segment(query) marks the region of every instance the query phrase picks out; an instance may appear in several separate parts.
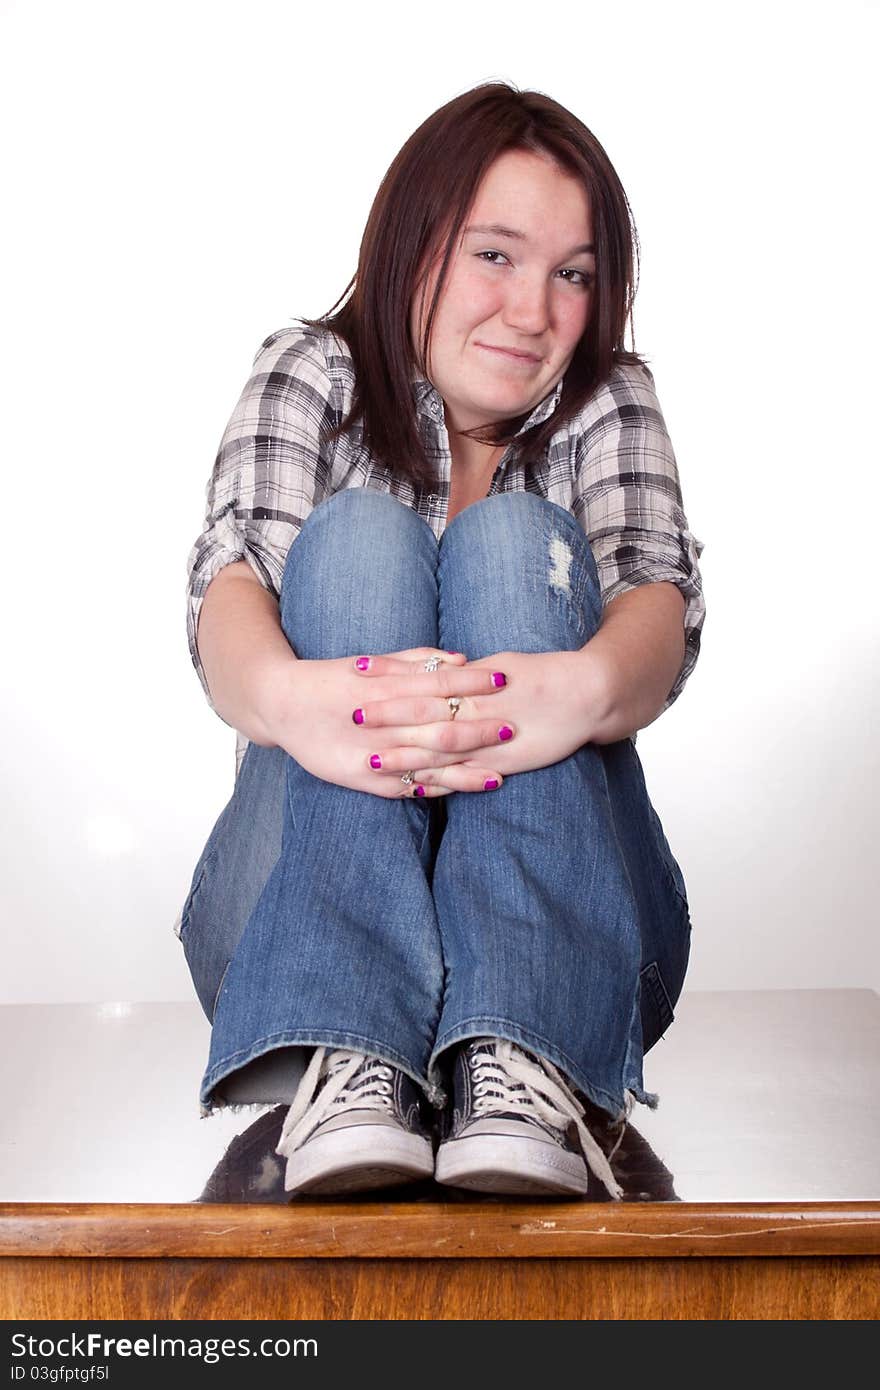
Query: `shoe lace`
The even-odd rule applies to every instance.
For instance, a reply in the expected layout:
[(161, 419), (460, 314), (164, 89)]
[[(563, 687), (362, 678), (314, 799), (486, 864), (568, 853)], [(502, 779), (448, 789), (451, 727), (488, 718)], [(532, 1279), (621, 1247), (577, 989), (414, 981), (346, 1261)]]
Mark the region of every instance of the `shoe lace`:
[(344, 1110), (353, 1108), (366, 1109), (392, 1110), (393, 1068), (376, 1057), (341, 1049), (329, 1051), (326, 1047), (316, 1047), (283, 1124), (276, 1152), (288, 1158), (311, 1136), (319, 1124)]
[(584, 1158), (589, 1168), (614, 1199), (622, 1198), (623, 1190), (615, 1179), (607, 1158), (584, 1121), (584, 1110), (557, 1069), (544, 1058), (534, 1059), (509, 1040), (497, 1039), (482, 1039), (468, 1044), (469, 1063), (473, 1073), (474, 1111), (482, 1115), (516, 1112), (532, 1120), (537, 1118), (557, 1129), (566, 1130), (572, 1122), (576, 1128)]

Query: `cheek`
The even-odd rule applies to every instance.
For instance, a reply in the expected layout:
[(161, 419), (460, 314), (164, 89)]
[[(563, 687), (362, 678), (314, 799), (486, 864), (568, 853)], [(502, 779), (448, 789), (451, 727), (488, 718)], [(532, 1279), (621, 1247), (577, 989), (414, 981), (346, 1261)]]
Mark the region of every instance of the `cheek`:
[(472, 327), (477, 327), (499, 310), (502, 300), (499, 288), (486, 277), (477, 272), (469, 275), (463, 274), (458, 277), (449, 300), (454, 307), (455, 319), (465, 331)]
[(563, 306), (560, 318), (560, 325), (563, 334), (573, 350), (583, 334), (588, 324), (592, 303), (593, 294), (581, 296), (575, 303), (569, 302)]
[(584, 334), (589, 320), (592, 298), (590, 297), (573, 304), (569, 302), (562, 306), (557, 306), (555, 321), (555, 337), (560, 357), (570, 362), (578, 343)]

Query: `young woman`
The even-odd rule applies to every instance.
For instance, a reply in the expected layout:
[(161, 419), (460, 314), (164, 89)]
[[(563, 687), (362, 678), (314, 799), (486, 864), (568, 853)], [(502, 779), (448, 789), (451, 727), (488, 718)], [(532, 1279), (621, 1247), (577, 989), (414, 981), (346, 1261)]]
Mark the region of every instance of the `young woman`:
[(632, 305), (635, 234), (625, 193), (601, 145), (576, 117), (546, 96), (491, 82), (448, 102), (413, 133), (386, 173), (366, 225), (356, 277), (327, 316), (276, 332), (263, 343), (216, 455), (204, 528), (190, 555), (188, 631), (192, 657), (212, 708), (239, 733), (236, 786), (199, 860), (179, 924), (183, 948), (213, 1035), (200, 1106), (289, 1103), (279, 1145), (289, 1193), (335, 1193), (424, 1179), (488, 1192), (586, 1194), (590, 1169), (613, 1197), (621, 1194), (597, 1135), (619, 1134), (633, 1102), (653, 1102), (643, 1086), (642, 1057), (670, 1023), (686, 970), (691, 929), (684, 881), (646, 792), (634, 736), (676, 700), (696, 661), (704, 615), (696, 540), (687, 528), (675, 459), (648, 369), (622, 342)]

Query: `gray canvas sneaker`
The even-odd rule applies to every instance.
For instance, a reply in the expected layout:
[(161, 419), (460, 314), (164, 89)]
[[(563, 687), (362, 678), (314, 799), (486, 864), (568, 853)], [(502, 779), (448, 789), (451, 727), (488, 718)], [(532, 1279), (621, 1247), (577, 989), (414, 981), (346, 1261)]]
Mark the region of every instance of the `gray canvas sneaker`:
[(393, 1186), (432, 1177), (434, 1164), (431, 1132), (423, 1117), (424, 1098), (409, 1076), (377, 1057), (348, 1050), (317, 1047), (312, 1056), (284, 1122), (276, 1153), (287, 1158), (284, 1188), (289, 1193), (333, 1194)]
[(548, 1061), (505, 1039), (481, 1038), (468, 1041), (458, 1049), (453, 1076), (454, 1110), (436, 1155), (435, 1180), (441, 1184), (495, 1193), (586, 1195), (590, 1169), (614, 1199), (623, 1195), (606, 1157), (584, 1121), (584, 1109), (559, 1071)]

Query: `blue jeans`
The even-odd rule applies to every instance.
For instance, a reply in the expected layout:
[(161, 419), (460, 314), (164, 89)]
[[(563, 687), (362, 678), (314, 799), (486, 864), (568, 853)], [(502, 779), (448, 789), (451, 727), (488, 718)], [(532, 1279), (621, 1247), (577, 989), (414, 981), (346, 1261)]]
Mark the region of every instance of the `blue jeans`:
[[(606, 746), (587, 744), (553, 766), (508, 776), (499, 790), (428, 799), (381, 797), (318, 780), (281, 749), (249, 745), (233, 792), (200, 857), (182, 918), (181, 939), (200, 1001), (212, 1025), (210, 1054), (200, 1093), (202, 1113), (235, 1102), (290, 1100), (310, 1046), (327, 1045), (374, 1053), (413, 1076), (436, 1106), (445, 1103), (454, 1044), (477, 1035), (507, 1038), (550, 1060), (596, 1105), (620, 1117), (629, 1090), (643, 1103), (642, 1055), (670, 1024), (688, 963), (690, 924), (684, 881), (649, 798), (635, 744), (628, 738)], [(589, 542), (574, 517), (562, 507), (526, 492), (489, 496), (457, 514), (438, 541), (419, 514), (390, 496), (359, 488), (336, 493), (312, 511), (288, 554), (280, 600), (282, 630), (301, 659), (327, 659), (427, 645), (462, 651), (472, 661), (500, 651), (578, 650), (595, 634), (601, 618), (600, 586)]]

